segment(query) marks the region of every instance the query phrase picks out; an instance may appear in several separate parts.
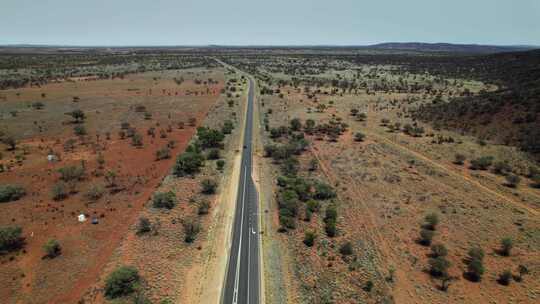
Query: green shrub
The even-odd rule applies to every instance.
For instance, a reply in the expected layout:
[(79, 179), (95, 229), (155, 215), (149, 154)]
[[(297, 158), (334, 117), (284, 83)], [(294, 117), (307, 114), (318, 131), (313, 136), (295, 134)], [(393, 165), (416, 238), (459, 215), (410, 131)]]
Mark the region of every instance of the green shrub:
[(470, 261), (467, 266), (468, 272), (468, 277), (473, 281), (479, 281), (481, 280), (485, 270), (484, 271), (483, 261), (481, 260), (475, 259), (471, 261)]
[(149, 219), (145, 217), (140, 217), (139, 220), (137, 227), (137, 234), (144, 234), (151, 231), (151, 223)]
[(225, 161), (223, 160), (219, 160), (216, 162), (217, 170), (222, 171), (223, 171), (225, 163)]
[(18, 227), (13, 227), (9, 226), (7, 227), (0, 227), (0, 252), (10, 252), (18, 249), (23, 246), (24, 240), (22, 234), (22, 228)]
[(444, 245), (442, 244), (435, 244), (431, 246), (431, 256), (434, 258), (447, 256), (448, 252), (448, 251)]
[(431, 244), (434, 234), (433, 230), (423, 229), (420, 231), (420, 238), (419, 240), (420, 244), (427, 246), (428, 246)]
[(475, 259), (482, 260), (483, 260), (484, 256), (484, 252), (482, 248), (478, 247), (474, 247), (468, 250), (468, 260), (470, 261)]
[(333, 237), (336, 235), (337, 231), (336, 227), (337, 217), (337, 210), (335, 206), (334, 205), (330, 205), (326, 208), (324, 221), (325, 223), (325, 231), (328, 237)]
[(308, 210), (315, 213), (319, 211), (320, 209), (320, 203), (318, 201), (314, 200), (309, 200), (308, 202), (307, 200), (306, 206)]
[(427, 215), (426, 215), (424, 219), (425, 221), (424, 228), (435, 231), (437, 225), (439, 222), (438, 215), (435, 213), (431, 213)]
[(513, 248), (513, 242), (511, 238), (503, 238), (501, 241), (501, 249), (500, 251), (503, 256), (510, 256), (512, 248)]
[(23, 197), (26, 193), (25, 189), (20, 186), (6, 184), (8, 185), (0, 185), (0, 203), (7, 202), (15, 201), (18, 200)]
[(69, 196), (69, 192), (67, 184), (64, 182), (60, 181), (55, 184), (54, 184), (52, 189), (51, 192), (53, 200), (58, 200), (56, 201), (62, 200), (68, 197)]
[(224, 134), (220, 131), (204, 127), (199, 127), (197, 130), (197, 136), (202, 148), (206, 149), (209, 148), (220, 148), (224, 139)]
[(135, 132), (131, 138), (131, 144), (135, 147), (142, 147), (143, 145), (143, 138), (140, 134)]
[(311, 247), (315, 244), (314, 243), (316, 236), (314, 232), (308, 231), (304, 233), (305, 234), (303, 242), (306, 246)]
[(352, 243), (348, 241), (341, 245), (339, 250), (340, 254), (345, 255), (343, 256), (351, 255), (353, 254), (353, 250)]
[(190, 243), (194, 242), (197, 236), (200, 231), (200, 224), (194, 220), (187, 220), (183, 223), (184, 235), (185, 233), (184, 240), (186, 243)]
[(358, 142), (360, 142), (364, 141), (365, 137), (365, 134), (361, 133), (362, 132), (357, 132), (356, 134), (355, 132), (354, 140)]
[(182, 177), (188, 175), (192, 175), (199, 172), (200, 168), (203, 164), (204, 159), (199, 153), (195, 152), (189, 152), (187, 151), (180, 155), (179, 155), (173, 168), (173, 174), (178, 177)]
[(204, 194), (209, 194), (207, 195), (214, 194), (215, 194), (217, 187), (217, 182), (211, 179), (205, 179), (201, 181), (201, 192)]
[(171, 156), (171, 152), (169, 148), (167, 146), (156, 151), (156, 160), (160, 160), (169, 159)]
[(103, 186), (98, 184), (94, 184), (90, 186), (84, 194), (84, 195), (87, 199), (91, 201), (95, 201), (99, 199), (103, 196), (105, 191)]
[(470, 168), (474, 170), (486, 170), (491, 166), (493, 161), (493, 157), (489, 156), (486, 156), (471, 160), (471, 163)]
[(174, 192), (170, 191), (166, 192), (159, 192), (154, 194), (153, 199), (153, 207), (156, 208), (160, 208), (173, 209), (176, 204), (176, 196)]
[(231, 134), (233, 129), (234, 129), (234, 125), (231, 120), (226, 120), (224, 123), (224, 124), (221, 131), (224, 134)]
[(106, 278), (105, 287), (105, 293), (106, 297), (112, 299), (128, 295), (133, 293), (139, 288), (140, 278), (139, 274), (136, 268), (129, 266), (121, 266), (115, 270)]
[(364, 291), (370, 293), (374, 286), (374, 283), (370, 280), (368, 280), (362, 288)]
[(292, 131), (300, 131), (302, 127), (302, 124), (299, 118), (295, 118), (290, 121), (290, 127)]
[(61, 247), (58, 241), (54, 239), (50, 239), (44, 244), (43, 248), (47, 257), (49, 258), (53, 258), (61, 254)]
[(430, 270), (429, 270), (431, 275), (435, 277), (447, 276), (447, 271), (450, 266), (450, 262), (443, 256), (437, 256), (439, 257), (429, 259)]
[(337, 195), (331, 186), (322, 182), (316, 182), (314, 186), (315, 193), (314, 194), (314, 198), (316, 199), (323, 200), (333, 198)]
[(81, 180), (84, 177), (85, 173), (85, 168), (82, 166), (70, 165), (72, 166), (70, 166), (63, 167), (57, 170), (60, 174), (60, 179), (66, 182), (75, 181)]

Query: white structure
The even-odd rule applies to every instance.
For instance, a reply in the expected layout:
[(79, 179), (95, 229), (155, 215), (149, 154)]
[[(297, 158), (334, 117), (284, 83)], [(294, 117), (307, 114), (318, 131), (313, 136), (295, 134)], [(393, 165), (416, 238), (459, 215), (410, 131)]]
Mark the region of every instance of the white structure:
[(50, 162), (54, 162), (58, 160), (57, 156), (53, 154), (49, 154), (48, 156), (47, 154), (47, 160)]
[(86, 216), (84, 214), (80, 214), (78, 217), (78, 221), (81, 222), (85, 222), (86, 220)]

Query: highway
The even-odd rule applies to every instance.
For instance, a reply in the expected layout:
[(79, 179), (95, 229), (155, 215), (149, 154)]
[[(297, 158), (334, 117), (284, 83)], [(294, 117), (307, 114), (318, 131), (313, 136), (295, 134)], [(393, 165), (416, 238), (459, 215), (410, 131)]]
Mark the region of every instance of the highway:
[(248, 102), (245, 124), (244, 139), (244, 146), (242, 154), (240, 178), (238, 186), (238, 194), (233, 229), (232, 241), (225, 281), (225, 288), (222, 298), (222, 303), (227, 304), (258, 304), (260, 300), (259, 293), (260, 289), (259, 244), (258, 211), (258, 195), (252, 177), (252, 137), (254, 90), (252, 79), (249, 77)]

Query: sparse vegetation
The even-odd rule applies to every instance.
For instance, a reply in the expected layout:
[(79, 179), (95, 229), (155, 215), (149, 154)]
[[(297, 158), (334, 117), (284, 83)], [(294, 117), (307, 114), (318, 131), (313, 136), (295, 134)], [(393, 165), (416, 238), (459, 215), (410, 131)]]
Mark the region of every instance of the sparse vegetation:
[(25, 196), (26, 192), (24, 188), (20, 186), (7, 184), (8, 185), (0, 185), (0, 203), (2, 203), (16, 201)]
[(61, 254), (61, 248), (60, 244), (57, 240), (53, 239), (50, 239), (44, 244), (43, 248), (45, 252), (46, 257), (50, 258), (54, 258)]
[(110, 299), (113, 299), (121, 297), (132, 294), (139, 288), (140, 282), (140, 277), (137, 269), (131, 266), (121, 266), (116, 269), (106, 278), (105, 287), (105, 296)]
[(170, 191), (166, 192), (159, 192), (154, 194), (153, 201), (153, 206), (154, 208), (158, 208), (173, 209), (176, 204), (176, 196), (174, 192)]
[(0, 227), (0, 254), (5, 252), (9, 252), (17, 250), (21, 248), (24, 242), (22, 235), (22, 228), (15, 226), (9, 226), (7, 227)]

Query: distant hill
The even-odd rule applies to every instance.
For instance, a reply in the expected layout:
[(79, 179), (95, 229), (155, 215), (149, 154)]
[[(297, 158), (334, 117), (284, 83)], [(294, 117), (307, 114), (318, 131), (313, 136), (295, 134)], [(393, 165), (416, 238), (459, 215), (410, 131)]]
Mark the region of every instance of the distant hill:
[(382, 43), (368, 46), (368, 48), (383, 50), (399, 50), (406, 51), (429, 52), (471, 53), (482, 54), (495, 53), (530, 50), (540, 47), (530, 46), (500, 46), (490, 45), (468, 44), (435, 43), (430, 43), (410, 42), (404, 43), (390, 42), (388, 43)]

